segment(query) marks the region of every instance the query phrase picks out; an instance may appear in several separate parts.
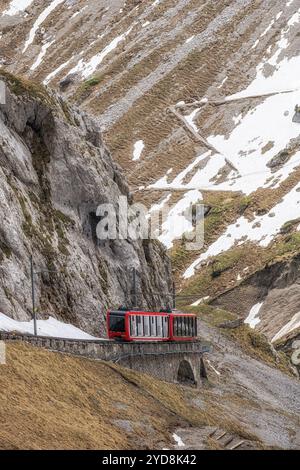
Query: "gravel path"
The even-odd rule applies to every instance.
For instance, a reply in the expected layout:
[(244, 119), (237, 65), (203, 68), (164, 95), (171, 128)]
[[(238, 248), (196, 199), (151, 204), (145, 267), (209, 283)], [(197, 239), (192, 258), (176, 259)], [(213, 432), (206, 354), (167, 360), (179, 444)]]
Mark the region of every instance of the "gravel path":
[[(208, 368), (209, 378), (215, 385), (212, 394), (221, 403), (225, 414), (229, 414), (239, 419), (241, 424), (247, 429), (258, 436), (266, 445), (271, 446), (296, 449), (300, 447), (300, 382), (295, 378), (289, 377), (279, 370), (272, 367), (249, 356), (233, 341), (220, 333), (219, 329), (209, 326), (204, 322), (200, 322), (201, 337), (213, 343), (213, 350), (209, 356), (210, 365)], [(215, 373), (213, 367), (219, 374)]]

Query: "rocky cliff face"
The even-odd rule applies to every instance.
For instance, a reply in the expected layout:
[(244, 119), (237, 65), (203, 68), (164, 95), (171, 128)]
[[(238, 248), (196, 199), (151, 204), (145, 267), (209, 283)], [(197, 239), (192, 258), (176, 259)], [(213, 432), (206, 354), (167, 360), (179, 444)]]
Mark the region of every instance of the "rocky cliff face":
[[(253, 314), (257, 329), (267, 335), (268, 339), (275, 342), (287, 336), (292, 332), (296, 335), (296, 331), (300, 326), (300, 316), (299, 318), (300, 304), (299, 292), (300, 284), (300, 256), (296, 255), (291, 259), (275, 263), (257, 272), (241, 282), (239, 286), (227, 291), (216, 298), (212, 304), (220, 306), (245, 318), (251, 310), (254, 305), (260, 306), (255, 317)], [(295, 320), (289, 325), (291, 318)]]
[(103, 325), (103, 316), (106, 308), (130, 302), (131, 278), (130, 271), (134, 266), (138, 274), (139, 303), (150, 308), (161, 306), (165, 301), (157, 293), (170, 291), (170, 265), (164, 249), (157, 242), (111, 241), (99, 243), (95, 230), (97, 220), (95, 216), (97, 205), (107, 202), (116, 205), (121, 194), (132, 199), (120, 168), (115, 164), (103, 142), (98, 124), (86, 115), (68, 106), (62, 99), (41, 87), (1, 72), (0, 77), (6, 84), (6, 104), (0, 106), (0, 218), (0, 311), (17, 319), (29, 319), (31, 308), (30, 255), (34, 256), (36, 271), (46, 271), (35, 275), (38, 309), (41, 316), (48, 314), (71, 322), (91, 332), (98, 334)]

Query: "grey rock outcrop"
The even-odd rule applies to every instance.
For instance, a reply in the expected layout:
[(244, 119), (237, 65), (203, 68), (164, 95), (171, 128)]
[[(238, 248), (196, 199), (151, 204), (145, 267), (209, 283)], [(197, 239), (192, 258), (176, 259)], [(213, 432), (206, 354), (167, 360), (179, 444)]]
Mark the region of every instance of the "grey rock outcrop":
[(162, 246), (156, 241), (111, 240), (99, 243), (95, 233), (97, 222), (96, 209), (99, 204), (107, 202), (117, 205), (119, 196), (124, 195), (131, 201), (129, 189), (121, 170), (113, 161), (109, 152), (103, 142), (98, 123), (86, 115), (71, 107), (58, 96), (40, 86), (22, 80), (0, 71), (0, 79), (6, 82), (6, 105), (0, 105), (0, 299), (0, 312), (20, 320), (29, 320), (31, 313), (29, 258), (33, 254), (37, 270), (45, 271), (35, 276), (39, 317), (52, 316), (71, 322), (92, 333), (104, 333), (104, 316), (106, 308), (130, 303), (131, 269), (136, 268), (138, 275), (139, 306), (157, 308), (166, 304), (167, 300), (162, 293), (170, 292), (171, 272), (169, 260)]
[[(300, 257), (298, 253), (290, 259), (284, 260), (273, 263), (256, 272), (240, 283), (240, 285), (225, 292), (211, 302), (215, 305), (233, 312), (245, 318), (248, 314), (253, 306), (259, 303), (262, 303), (259, 313), (259, 322), (256, 327), (257, 330), (265, 334), (270, 341), (300, 310)], [(290, 333), (292, 337), (298, 332), (295, 330)]]

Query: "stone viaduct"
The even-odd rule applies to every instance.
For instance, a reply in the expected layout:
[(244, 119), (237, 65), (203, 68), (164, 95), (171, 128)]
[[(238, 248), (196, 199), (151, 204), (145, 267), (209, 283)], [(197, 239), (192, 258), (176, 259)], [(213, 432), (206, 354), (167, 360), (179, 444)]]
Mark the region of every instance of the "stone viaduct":
[(153, 376), (164, 381), (179, 383), (201, 387), (202, 381), (206, 379), (206, 372), (202, 354), (209, 351), (209, 346), (200, 341), (190, 342), (140, 342), (126, 343), (103, 340), (77, 340), (27, 335), (16, 333), (0, 332), (0, 340), (5, 341), (22, 341), (54, 351), (85, 357), (97, 360), (110, 361)]

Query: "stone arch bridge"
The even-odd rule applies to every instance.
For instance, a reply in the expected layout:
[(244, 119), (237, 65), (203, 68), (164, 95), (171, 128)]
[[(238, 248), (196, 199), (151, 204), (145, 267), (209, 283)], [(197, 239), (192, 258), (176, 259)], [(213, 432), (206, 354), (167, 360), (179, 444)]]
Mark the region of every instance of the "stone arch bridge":
[(5, 341), (24, 341), (35, 346), (42, 347), (54, 351), (117, 363), (121, 365), (153, 376), (161, 380), (178, 383), (177, 382), (200, 387), (203, 379), (206, 379), (206, 372), (202, 354), (209, 351), (209, 346), (200, 341), (188, 342), (142, 342), (124, 343), (105, 340), (78, 340), (17, 334), (17, 333), (0, 332), (0, 340)]

